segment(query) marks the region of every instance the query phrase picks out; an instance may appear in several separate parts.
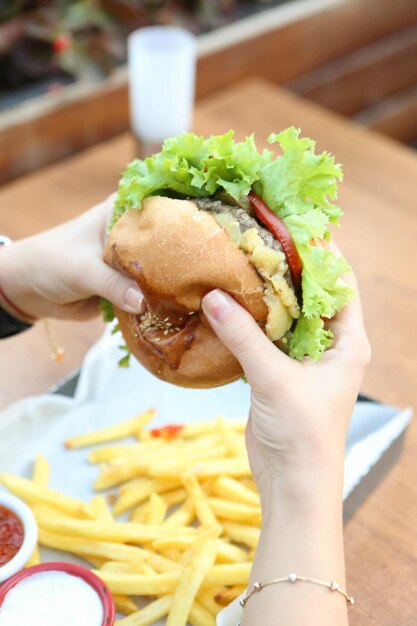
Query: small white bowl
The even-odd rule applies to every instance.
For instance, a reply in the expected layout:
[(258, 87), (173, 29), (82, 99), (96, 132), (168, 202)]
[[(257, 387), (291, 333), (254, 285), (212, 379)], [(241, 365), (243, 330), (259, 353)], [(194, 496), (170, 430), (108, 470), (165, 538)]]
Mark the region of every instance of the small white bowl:
[(16, 515), (22, 523), (24, 533), (22, 546), (12, 559), (2, 566), (0, 566), (0, 584), (25, 567), (32, 554), (37, 544), (38, 536), (38, 528), (36, 520), (30, 508), (20, 499), (4, 491), (0, 491), (0, 505), (8, 509)]

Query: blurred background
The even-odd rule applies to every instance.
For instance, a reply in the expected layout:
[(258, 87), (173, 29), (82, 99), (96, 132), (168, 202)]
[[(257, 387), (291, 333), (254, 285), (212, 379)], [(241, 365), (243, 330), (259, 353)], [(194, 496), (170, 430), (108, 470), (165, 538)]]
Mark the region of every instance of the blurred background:
[(206, 96), (247, 77), (261, 76), (329, 109), (410, 145), (417, 143), (417, 0), (59, 0), (0, 0), (0, 183), (4, 183), (129, 129), (126, 54), (128, 33), (144, 26), (158, 24), (182, 26), (198, 36), (198, 53), (196, 98)]

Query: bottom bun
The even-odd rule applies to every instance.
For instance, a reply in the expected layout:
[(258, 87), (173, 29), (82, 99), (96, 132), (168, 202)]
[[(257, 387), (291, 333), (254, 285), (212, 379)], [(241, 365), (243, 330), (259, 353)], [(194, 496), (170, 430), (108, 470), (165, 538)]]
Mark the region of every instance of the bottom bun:
[(241, 366), (215, 335), (201, 309), (202, 298), (211, 290), (217, 288), (226, 291), (248, 310), (263, 329), (269, 312), (264, 301), (264, 282), (247, 257), (233, 243), (226, 232), (209, 213), (198, 209), (192, 201), (178, 200), (155, 196), (145, 200), (141, 210), (128, 210), (116, 223), (107, 242), (104, 259), (112, 266), (133, 278), (141, 288), (147, 304), (147, 311), (142, 315), (134, 315), (116, 309), (119, 325), (129, 350), (145, 367), (159, 378), (179, 386), (199, 388), (215, 387), (234, 381), (242, 375)]
[(193, 340), (189, 348), (185, 350), (177, 367), (167, 356), (167, 352), (158, 352), (155, 348), (155, 344), (149, 342), (138, 330), (138, 317), (117, 309), (116, 313), (123, 336), (130, 351), (145, 368), (164, 381), (183, 387), (198, 388), (208, 388), (223, 385), (236, 380), (243, 374), (240, 364), (218, 339), (211, 329), (202, 323), (198, 323), (191, 331), (184, 331), (189, 339), (192, 335)]

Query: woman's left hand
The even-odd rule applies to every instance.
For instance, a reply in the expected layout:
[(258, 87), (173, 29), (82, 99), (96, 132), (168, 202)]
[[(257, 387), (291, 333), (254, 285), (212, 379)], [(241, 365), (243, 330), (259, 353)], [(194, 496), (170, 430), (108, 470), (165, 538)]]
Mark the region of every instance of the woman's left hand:
[(17, 314), (0, 294), (0, 304), (16, 317), (21, 317), (23, 321), (45, 317), (68, 318), (81, 320), (93, 317), (99, 313), (98, 304), (99, 297), (104, 297), (121, 309), (133, 313), (142, 313), (145, 307), (142, 294), (135, 281), (110, 267), (103, 260), (103, 250), (106, 238), (106, 233), (113, 206), (114, 196), (110, 196), (108, 199), (76, 218), (50, 230), (28, 238), (15, 242), (10, 246), (0, 248), (0, 286), (7, 298), (21, 311), (25, 313), (25, 317)]

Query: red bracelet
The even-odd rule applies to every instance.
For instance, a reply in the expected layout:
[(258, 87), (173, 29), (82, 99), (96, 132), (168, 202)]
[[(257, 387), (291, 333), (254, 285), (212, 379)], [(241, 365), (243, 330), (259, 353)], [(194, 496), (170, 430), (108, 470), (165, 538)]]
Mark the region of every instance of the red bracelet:
[[(37, 320), (33, 316), (29, 315), (22, 310), (13, 303), (8, 297), (0, 285), (0, 295), (3, 299), (9, 306), (9, 307), (21, 317), (25, 318), (29, 323), (33, 323)], [(0, 250), (3, 246), (7, 246), (11, 244), (11, 240), (5, 236), (0, 236)]]
[(31, 323), (33, 323), (38, 320), (32, 316), (26, 313), (12, 302), (5, 293), (0, 284), (0, 295), (10, 308), (22, 318), (23, 318)]

